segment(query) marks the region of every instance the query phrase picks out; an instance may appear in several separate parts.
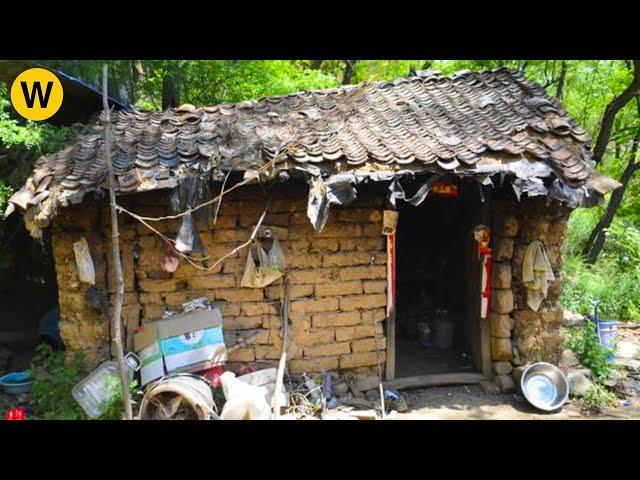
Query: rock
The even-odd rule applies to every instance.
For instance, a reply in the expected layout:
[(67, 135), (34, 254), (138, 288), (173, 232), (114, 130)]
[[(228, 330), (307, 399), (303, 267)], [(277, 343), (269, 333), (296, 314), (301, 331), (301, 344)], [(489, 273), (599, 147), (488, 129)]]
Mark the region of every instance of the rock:
[(574, 372), (570, 372), (567, 378), (569, 382), (570, 390), (570, 395), (574, 397), (580, 397), (586, 394), (593, 386), (592, 382), (583, 374), (578, 372), (572, 371)]
[(486, 380), (484, 380), (480, 382), (480, 386), (486, 395), (498, 395), (500, 392), (500, 388), (496, 383)]
[(558, 364), (561, 367), (574, 367), (579, 365), (579, 361), (573, 351), (569, 349), (562, 350)]
[(564, 313), (562, 322), (563, 326), (568, 327), (579, 327), (583, 325), (584, 319), (583, 315), (564, 310)]
[(511, 363), (509, 362), (501, 361), (503, 362), (493, 362), (493, 369), (496, 374), (501, 375), (505, 375), (509, 374), (513, 371), (513, 367)]
[(338, 397), (342, 397), (346, 394), (348, 390), (348, 386), (345, 381), (341, 380), (339, 380), (333, 383), (332, 384), (332, 390), (334, 394)]
[(512, 377), (515, 383), (519, 386), (520, 382), (525, 370), (526, 370), (527, 366), (518, 366), (513, 370), (512, 375)]
[(640, 360), (625, 358), (620, 357), (616, 357), (614, 363), (624, 367), (628, 370), (632, 372), (640, 372)]
[(618, 384), (621, 379), (625, 378), (626, 377), (616, 370), (613, 370), (608, 378), (602, 381), (603, 384), (609, 387), (614, 387)]
[(575, 368), (571, 368), (570, 371), (572, 371), (583, 374), (584, 375), (588, 378), (591, 378), (592, 373), (590, 369), (585, 367), (581, 367), (579, 366)]
[(640, 354), (640, 348), (635, 344), (631, 342), (625, 341), (619, 341), (617, 346), (616, 353), (617, 357), (629, 359), (639, 358)]
[(522, 362), (517, 347), (513, 346), (512, 351), (513, 359), (512, 357), (511, 363), (516, 366), (518, 366), (522, 365)]
[(516, 387), (511, 375), (496, 375), (495, 382), (502, 392), (506, 393), (515, 391)]

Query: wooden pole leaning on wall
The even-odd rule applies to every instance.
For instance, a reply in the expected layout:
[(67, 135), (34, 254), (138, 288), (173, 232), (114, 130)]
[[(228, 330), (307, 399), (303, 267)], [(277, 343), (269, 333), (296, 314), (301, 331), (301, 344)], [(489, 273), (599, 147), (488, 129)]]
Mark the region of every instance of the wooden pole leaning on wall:
[(116, 208), (115, 181), (112, 164), (111, 156), (110, 133), (111, 124), (110, 112), (107, 95), (108, 79), (108, 66), (103, 64), (102, 92), (104, 115), (104, 145), (107, 170), (110, 205), (110, 210), (114, 272), (116, 284), (116, 297), (111, 322), (113, 336), (112, 340), (120, 377), (125, 419), (129, 420), (133, 419), (129, 386), (129, 379), (124, 358), (121, 323), (121, 314), (124, 297), (124, 287), (123, 274), (120, 253), (118, 220)]

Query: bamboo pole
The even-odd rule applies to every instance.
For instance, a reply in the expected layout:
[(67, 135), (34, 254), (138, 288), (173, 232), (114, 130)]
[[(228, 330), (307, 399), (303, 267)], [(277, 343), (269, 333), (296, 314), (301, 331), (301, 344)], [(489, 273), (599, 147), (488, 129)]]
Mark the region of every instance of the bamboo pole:
[(124, 359), (121, 326), (121, 314), (124, 297), (124, 286), (119, 243), (119, 232), (116, 205), (115, 182), (111, 157), (110, 134), (110, 111), (107, 96), (107, 84), (108, 68), (107, 64), (103, 64), (102, 95), (105, 118), (104, 122), (104, 144), (107, 169), (112, 233), (112, 244), (114, 269), (116, 284), (116, 298), (111, 323), (113, 334), (113, 342), (120, 378), (125, 417), (128, 421), (132, 419), (132, 410), (127, 369)]

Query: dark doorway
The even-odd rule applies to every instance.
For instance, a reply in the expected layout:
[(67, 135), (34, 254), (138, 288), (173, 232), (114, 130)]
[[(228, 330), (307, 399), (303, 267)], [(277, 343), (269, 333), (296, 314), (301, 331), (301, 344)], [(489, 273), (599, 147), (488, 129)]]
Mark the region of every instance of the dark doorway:
[(431, 194), (417, 208), (407, 204), (399, 205), (399, 220), (396, 236), (396, 299), (395, 344), (395, 378), (447, 373), (471, 372), (480, 368), (474, 361), (478, 337), (474, 331), (474, 310), (470, 304), (470, 288), (474, 288), (472, 263), (474, 259), (473, 228), (479, 222), (480, 202), (479, 187), (474, 183), (460, 183), (457, 196), (444, 197)]

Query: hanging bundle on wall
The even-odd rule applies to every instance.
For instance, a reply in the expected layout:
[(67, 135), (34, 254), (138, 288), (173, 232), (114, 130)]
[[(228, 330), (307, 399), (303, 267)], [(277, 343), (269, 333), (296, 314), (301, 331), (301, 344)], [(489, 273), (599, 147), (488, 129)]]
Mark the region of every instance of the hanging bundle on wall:
[[(258, 288), (262, 288), (270, 284), (282, 276), (285, 265), (285, 260), (284, 253), (274, 232), (269, 229), (265, 229), (264, 236), (257, 238), (249, 249), (243, 277), (241, 283), (241, 287)], [(271, 240), (270, 248), (268, 245), (269, 240)]]
[(179, 252), (187, 254), (192, 252), (196, 252), (204, 256), (205, 254), (204, 248), (198, 232), (196, 221), (208, 226), (208, 220), (210, 215), (209, 206), (203, 207), (191, 213), (189, 210), (201, 204), (209, 198), (209, 187), (207, 179), (196, 175), (186, 175), (180, 179), (171, 200), (172, 211), (175, 213), (188, 212), (182, 216), (182, 223), (175, 242), (175, 249)]
[(177, 269), (180, 263), (179, 259), (173, 247), (173, 245), (168, 242), (165, 242), (165, 249), (166, 253), (161, 262), (161, 266), (162, 270), (168, 273), (174, 273)]

